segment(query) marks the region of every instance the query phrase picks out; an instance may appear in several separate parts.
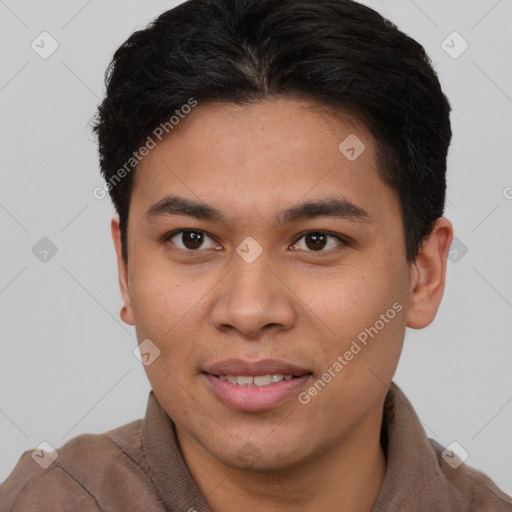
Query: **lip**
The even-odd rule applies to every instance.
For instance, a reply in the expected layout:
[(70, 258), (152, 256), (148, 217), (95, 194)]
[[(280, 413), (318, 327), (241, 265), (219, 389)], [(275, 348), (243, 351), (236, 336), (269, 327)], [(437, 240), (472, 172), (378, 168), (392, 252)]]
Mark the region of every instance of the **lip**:
[(245, 361), (241, 359), (233, 359), (235, 358), (221, 361), (208, 366), (204, 368), (204, 372), (210, 375), (225, 375), (248, 376), (254, 376), (270, 374), (277, 374), (301, 376), (312, 373), (311, 371), (302, 367), (280, 360), (268, 359), (257, 361)]
[[(233, 409), (244, 412), (256, 412), (275, 408), (292, 397), (297, 395), (310, 379), (312, 372), (300, 366), (278, 360), (264, 360), (253, 362), (249, 362), (238, 359), (229, 359), (207, 366), (203, 374), (213, 392), (221, 401), (225, 405)], [(254, 376), (268, 374), (296, 375), (295, 378), (274, 383), (264, 386), (241, 386), (219, 379), (219, 375)]]
[(233, 409), (244, 412), (256, 412), (271, 409), (277, 407), (290, 398), (298, 394), (300, 390), (310, 378), (311, 374), (306, 374), (300, 377), (282, 381), (265, 386), (241, 386), (225, 381), (214, 375), (207, 374), (203, 374), (209, 383), (212, 390), (225, 405)]

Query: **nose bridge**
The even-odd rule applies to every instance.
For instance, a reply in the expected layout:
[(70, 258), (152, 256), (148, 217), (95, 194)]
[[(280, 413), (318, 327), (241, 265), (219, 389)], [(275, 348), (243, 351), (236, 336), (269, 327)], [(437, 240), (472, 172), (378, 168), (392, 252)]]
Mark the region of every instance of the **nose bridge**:
[[(269, 266), (268, 254), (262, 254), (250, 261), (245, 259), (243, 255), (234, 255), (232, 269), (220, 283), (219, 294), (213, 307), (212, 316), (212, 322), (219, 330), (229, 326), (248, 336), (255, 336), (260, 330), (271, 325), (289, 329), (295, 320), (295, 311), (290, 297), (282, 283), (274, 275)], [(241, 244), (242, 249), (248, 249)]]

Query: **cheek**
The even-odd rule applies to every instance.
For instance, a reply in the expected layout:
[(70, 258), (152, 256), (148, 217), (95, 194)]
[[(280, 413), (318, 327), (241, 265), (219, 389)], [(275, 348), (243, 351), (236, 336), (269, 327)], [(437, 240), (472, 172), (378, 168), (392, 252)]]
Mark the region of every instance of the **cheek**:
[(160, 379), (167, 376), (156, 373), (160, 369), (165, 368), (173, 375), (180, 375), (180, 381), (187, 374), (194, 374), (196, 356), (200, 349), (201, 331), (205, 325), (205, 296), (212, 285), (209, 280), (194, 279), (186, 273), (165, 273), (156, 266), (146, 265), (147, 271), (138, 273), (132, 284), (131, 298), (138, 341), (149, 339), (160, 349), (160, 355), (153, 365), (145, 367), (149, 377)]
[(333, 363), (338, 355), (342, 355), (353, 347), (354, 354), (353, 359), (360, 361), (380, 361), (384, 365), (394, 365), (400, 353), (401, 345), (405, 331), (404, 302), (403, 288), (400, 284), (403, 280), (390, 267), (388, 271), (374, 267), (366, 271), (350, 269), (325, 279), (303, 280), (301, 287), (297, 294), (307, 307), (303, 308), (303, 314), (308, 317), (310, 322), (316, 325), (319, 339), (317, 350), (323, 354), (323, 363), (329, 365)]
[(390, 279), (391, 272), (378, 272), (347, 268), (338, 273), (311, 279), (307, 278), (297, 281), (298, 287), (297, 294), (316, 317), (330, 327), (334, 335), (338, 334), (344, 336), (357, 334), (358, 329), (363, 328), (375, 322), (381, 313), (385, 313), (395, 301), (400, 300), (401, 294), (397, 287), (398, 280)]
[(153, 259), (141, 263), (133, 274), (130, 286), (130, 297), (136, 319), (136, 323), (146, 327), (150, 326), (158, 332), (165, 333), (170, 329), (198, 304), (202, 295), (204, 286), (185, 272), (170, 271), (169, 266)]
[[(178, 333), (183, 334), (184, 328), (190, 328), (190, 322), (184, 321), (190, 308), (184, 299), (182, 291), (179, 285), (173, 284), (161, 276), (151, 273), (140, 273), (134, 281), (130, 291), (130, 295), (138, 341), (149, 339), (157, 346), (160, 351), (159, 363), (171, 356), (176, 354), (180, 349)], [(176, 358), (170, 357), (171, 360)]]

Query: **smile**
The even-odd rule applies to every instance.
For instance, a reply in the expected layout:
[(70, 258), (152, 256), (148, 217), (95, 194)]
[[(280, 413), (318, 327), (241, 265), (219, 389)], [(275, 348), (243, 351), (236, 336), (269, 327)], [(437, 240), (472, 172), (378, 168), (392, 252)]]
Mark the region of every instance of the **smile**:
[(224, 381), (241, 386), (255, 386), (259, 387), (271, 385), (280, 382), (284, 380), (290, 380), (297, 377), (289, 374), (285, 375), (281, 374), (267, 374), (265, 375), (251, 376), (241, 375), (237, 376), (233, 375), (218, 375), (219, 378)]

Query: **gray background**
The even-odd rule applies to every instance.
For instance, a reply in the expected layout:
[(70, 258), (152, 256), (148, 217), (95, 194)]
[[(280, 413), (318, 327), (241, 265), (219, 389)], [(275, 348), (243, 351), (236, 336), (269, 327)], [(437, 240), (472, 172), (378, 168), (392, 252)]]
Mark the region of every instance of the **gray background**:
[[(0, 77), (1, 149), (0, 226), (2, 241), (0, 273), (1, 376), (0, 395), (0, 480), (5, 479), (23, 452), (46, 440), (56, 448), (80, 433), (100, 433), (143, 416), (150, 387), (140, 362), (132, 355), (137, 343), (133, 327), (123, 324), (118, 315), (121, 307), (114, 251), (110, 235), (110, 219), (114, 212), (109, 199), (95, 200), (91, 190), (103, 184), (99, 176), (96, 148), (88, 124), (104, 92), (103, 73), (115, 49), (134, 31), (179, 2), (130, 0), (49, 1), (0, 0)], [(452, 105), (454, 138), (449, 157), (447, 217), (453, 222), (458, 240), (449, 262), (446, 292), (434, 324), (420, 331), (408, 329), (404, 353), (395, 379), (414, 405), (429, 435), (445, 446), (456, 440), (470, 453), (468, 463), (485, 471), (505, 491), (512, 495), (512, 340), (511, 334), (512, 304), (512, 172), (512, 0), (494, 0), (397, 0), (366, 1), (426, 47)], [(30, 47), (43, 30), (49, 32), (60, 47), (45, 60)], [(58, 248), (42, 263), (31, 249), (45, 236)], [(449, 35), (456, 30), (470, 45), (461, 56), (462, 41)]]

